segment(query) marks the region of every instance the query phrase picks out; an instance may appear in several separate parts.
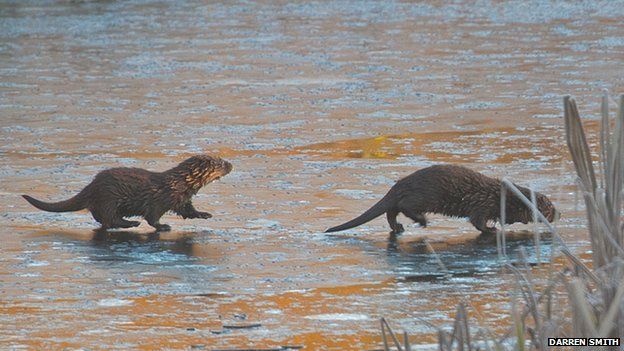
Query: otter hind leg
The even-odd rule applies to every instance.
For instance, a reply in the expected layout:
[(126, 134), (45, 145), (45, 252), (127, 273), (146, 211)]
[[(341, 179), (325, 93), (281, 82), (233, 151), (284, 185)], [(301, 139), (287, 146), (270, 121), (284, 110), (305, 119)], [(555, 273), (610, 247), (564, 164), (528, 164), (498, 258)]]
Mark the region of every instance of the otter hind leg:
[(391, 228), (391, 230), (390, 234), (393, 235), (402, 234), (400, 233), (404, 232), (404, 228), (402, 224), (397, 222), (396, 218), (399, 212), (393, 209), (386, 212), (386, 214), (387, 220)]
[(114, 223), (114, 227), (119, 228), (127, 228), (136, 227), (140, 225), (140, 222), (138, 221), (129, 221), (122, 218), (120, 218)]
[(104, 222), (103, 217), (99, 210), (94, 208), (90, 208), (89, 210), (92, 216), (97, 222), (101, 224), (102, 228), (102, 229), (106, 229), (108, 227)]
[(96, 221), (101, 224), (100, 230), (106, 230), (112, 228), (116, 228), (117, 217), (113, 215), (103, 207), (94, 207), (89, 209), (91, 214)]
[(131, 221), (127, 220), (120, 216), (110, 216), (106, 217), (101, 215), (98, 211), (92, 213), (93, 217), (101, 224), (101, 229), (106, 230), (106, 229), (121, 228), (129, 228), (136, 227), (140, 225), (140, 221)]
[(488, 235), (496, 234), (496, 228), (494, 227), (488, 227), (487, 224), (488, 220), (487, 219), (483, 217), (478, 216), (476, 217), (470, 217), (470, 222), (475, 228), (481, 232), (481, 234)]
[(415, 211), (409, 210), (405, 210), (401, 212), (409, 218), (420, 225), (421, 227), (426, 228), (427, 226), (427, 220), (424, 214)]
[(101, 229), (103, 230), (115, 228), (128, 228), (140, 226), (140, 222), (136, 221), (129, 221), (123, 218), (123, 216), (120, 212), (119, 208), (115, 205), (111, 205), (110, 202), (103, 202), (98, 206), (94, 206), (89, 209), (94, 219), (101, 224)]

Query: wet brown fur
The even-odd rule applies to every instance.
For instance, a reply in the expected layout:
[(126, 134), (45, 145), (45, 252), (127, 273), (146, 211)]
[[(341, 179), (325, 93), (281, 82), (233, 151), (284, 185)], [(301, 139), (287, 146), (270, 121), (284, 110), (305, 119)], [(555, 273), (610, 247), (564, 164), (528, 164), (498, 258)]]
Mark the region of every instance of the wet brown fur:
[[(500, 207), (501, 185), (500, 180), (486, 176), (461, 166), (451, 165), (436, 165), (419, 170), (397, 182), (379, 202), (357, 218), (338, 226), (329, 229), (325, 232), (335, 232), (355, 227), (365, 223), (385, 213), (393, 234), (403, 233), (404, 227), (396, 221), (397, 214), (402, 213), (424, 227), (428, 226), (425, 213), (435, 213), (453, 217), (467, 217), (473, 226), (483, 233), (495, 233), (496, 228), (487, 226), (489, 221), (500, 221)], [(529, 208), (510, 192), (507, 192), (506, 211), (506, 223), (511, 224), (517, 222), (527, 223), (532, 221), (532, 214)], [(558, 216), (556, 209), (546, 196), (536, 192), (536, 197), (538, 208), (543, 215), (551, 222)], [(525, 196), (530, 199), (530, 190), (516, 185)]]
[(146, 219), (148, 223), (159, 231), (171, 230), (168, 225), (159, 223), (160, 217), (170, 210), (184, 218), (209, 218), (213, 216), (209, 213), (196, 211), (191, 201), (192, 196), (196, 194), (201, 187), (229, 173), (233, 167), (230, 163), (215, 156), (203, 155), (196, 155), (184, 161), (177, 166), (164, 172), (153, 172), (138, 168), (114, 168), (102, 171), (96, 175), (92, 182), (88, 185), (77, 195), (67, 200), (54, 203), (49, 203), (37, 200), (27, 195), (22, 196), (34, 206), (42, 210), (53, 212), (66, 212), (88, 209), (96, 221), (102, 224), (102, 229), (136, 227), (141, 223), (137, 221), (128, 221), (123, 217), (140, 216)]

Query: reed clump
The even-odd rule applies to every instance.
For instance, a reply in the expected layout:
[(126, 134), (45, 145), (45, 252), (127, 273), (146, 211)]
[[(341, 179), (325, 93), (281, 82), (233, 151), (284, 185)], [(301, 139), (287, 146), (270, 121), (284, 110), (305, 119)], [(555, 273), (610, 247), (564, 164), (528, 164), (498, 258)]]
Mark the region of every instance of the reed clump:
[[(609, 111), (609, 95), (605, 92), (602, 101), (598, 172), (596, 170), (575, 100), (567, 95), (564, 99), (564, 118), (567, 144), (576, 170), (578, 186), (585, 202), (588, 231), (592, 250), (591, 265), (587, 265), (568, 249), (566, 244), (558, 235), (555, 228), (546, 221), (531, 200), (523, 197), (523, 201), (533, 208), (534, 216), (548, 227), (553, 239), (547, 284), (537, 285), (525, 256), (521, 250), (521, 265), (504, 264), (516, 277), (516, 288), (511, 300), (511, 318), (514, 326), (506, 333), (497, 337), (482, 328), (470, 327), (467, 308), (462, 303), (458, 307), (452, 331), (439, 330), (438, 346), (440, 351), (465, 350), (548, 350), (547, 339), (555, 337), (624, 337), (624, 234), (623, 211), (624, 189), (624, 95), (619, 97), (617, 114), (611, 118)], [(381, 332), (385, 350), (412, 350), (408, 336), (405, 332), (400, 338), (395, 335), (386, 320), (382, 319)], [(507, 262), (506, 257), (503, 225), (497, 241), (500, 260)], [(553, 262), (559, 252), (571, 263), (557, 271)], [(504, 193), (517, 191), (511, 182), (503, 180)], [(539, 237), (536, 233), (536, 250), (539, 257)], [(504, 194), (500, 203), (504, 210)]]

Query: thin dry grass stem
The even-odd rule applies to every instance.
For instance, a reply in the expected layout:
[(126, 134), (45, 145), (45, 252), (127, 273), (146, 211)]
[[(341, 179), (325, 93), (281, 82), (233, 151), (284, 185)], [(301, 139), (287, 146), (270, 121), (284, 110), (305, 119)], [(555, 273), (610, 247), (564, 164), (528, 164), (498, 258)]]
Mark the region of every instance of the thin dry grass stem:
[(500, 218), (501, 230), (496, 232), (497, 251), (499, 260), (507, 259), (506, 253), (504, 250), (505, 246), (504, 242), (505, 234), (506, 212), (506, 193), (507, 193), (505, 185), (501, 184), (500, 210)]
[[(624, 133), (621, 131), (624, 126), (624, 94), (620, 99), (619, 109), (616, 118), (616, 128), (615, 135), (611, 135), (605, 131), (605, 138), (608, 142), (605, 146), (607, 150), (608, 161), (605, 166), (606, 173), (605, 190), (607, 194), (607, 214), (609, 219), (609, 223), (614, 225), (613, 229), (618, 230), (620, 221), (619, 217), (621, 209), (622, 197), (621, 193), (624, 180), (624, 162), (621, 157), (624, 157)], [(609, 125), (608, 106), (603, 106), (603, 120)], [(622, 245), (622, 240), (618, 242)]]
[[(548, 266), (548, 276), (547, 281), (554, 282), (558, 276), (554, 268), (555, 257), (556, 259), (555, 252), (556, 248), (553, 241), (551, 248), (550, 264)], [(551, 292), (548, 292), (547, 299), (545, 305), (545, 310), (546, 320), (551, 320), (553, 315), (552, 312), (552, 303), (553, 301)]]
[(447, 332), (442, 329), (438, 329), (438, 338), (439, 350), (442, 351), (452, 351), (452, 347), (450, 339)]
[(566, 248), (561, 248), (561, 252), (574, 264), (576, 268), (578, 268), (586, 274), (594, 283), (599, 284), (601, 280), (596, 275), (591, 269), (580, 260), (577, 256), (572, 253)]
[(461, 316), (460, 328), (462, 336), (461, 340), (457, 341), (461, 343), (465, 342), (468, 349), (468, 351), (472, 351), (472, 348), (470, 331), (467, 312), (464, 304), (460, 304), (458, 308), (458, 315), (462, 315)]
[(529, 264), (526, 250), (524, 246), (519, 247), (520, 259), (523, 264), (524, 270), (524, 274), (518, 269), (516, 274), (521, 274), (522, 280), (517, 280), (517, 283), (524, 281), (527, 292), (528, 299), (525, 300), (525, 306), (527, 306), (531, 312), (535, 321), (537, 331), (541, 330), (540, 325), (540, 320), (538, 317), (538, 303), (536, 297), (538, 296), (535, 290), (535, 285), (531, 268)]
[[(427, 326), (438, 330), (438, 335), (439, 337), (438, 342), (440, 350), (452, 350), (452, 344), (451, 342), (452, 336), (432, 323), (419, 316), (415, 316), (413, 317)], [(481, 326), (477, 331), (477, 336), (483, 336), (478, 340), (482, 340), (484, 345), (487, 350), (491, 350), (489, 342), (496, 344), (496, 340), (497, 338), (493, 331), (487, 327)], [(463, 301), (457, 306), (464, 305), (463, 312), (459, 314), (460, 318), (462, 313), (467, 317), (464, 320), (464, 327), (468, 332), (469, 339), (472, 338), (468, 324), (467, 309), (464, 303), (470, 304), (470, 301)], [(474, 313), (482, 319), (484, 318), (479, 314), (479, 310), (473, 306)], [(452, 325), (460, 325), (457, 321), (457, 315)], [(472, 342), (470, 348), (473, 349)]]
[(595, 173), (591, 159), (591, 155), (575, 102), (567, 95), (564, 99), (564, 107), (565, 125), (568, 148), (572, 156), (575, 167), (578, 175), (586, 189), (590, 189), (592, 193), (595, 192), (596, 186)]
[(598, 335), (595, 326), (597, 321), (592, 311), (592, 307), (587, 300), (584, 283), (581, 279), (576, 278), (567, 284), (568, 292), (571, 302), (570, 306), (573, 313), (573, 329), (575, 337), (589, 337)]
[[(537, 298), (537, 304), (541, 303), (545, 299), (543, 298), (549, 299), (552, 297), (552, 293), (556, 286), (560, 283), (564, 281), (566, 272), (562, 271), (557, 274), (555, 279), (551, 280), (548, 286), (544, 290)], [(527, 306), (525, 306), (521, 315), (521, 319), (525, 320), (528, 315), (533, 311)], [(512, 329), (503, 335), (503, 337), (498, 341), (501, 345), (506, 339), (510, 337), (513, 332)]]
[(515, 335), (516, 335), (516, 350), (523, 351), (525, 350), (525, 335), (526, 331), (524, 322), (520, 320), (518, 311), (517, 310), (517, 303), (515, 298), (512, 298), (511, 305), (512, 310), (511, 313), (513, 319)]
[(403, 351), (403, 349), (397, 337), (393, 331), (392, 330), (385, 318), (381, 318), (381, 324), (382, 338), (384, 345), (384, 349), (385, 351), (389, 351), (390, 349), (387, 341), (386, 332), (386, 328), (388, 332), (388, 333), (392, 339), (393, 342), (398, 351)]
[[(592, 256), (594, 256), (594, 262), (600, 264), (597, 266), (603, 266), (608, 264), (607, 259), (616, 255), (624, 257), (624, 250), (618, 242), (616, 237), (611, 234), (612, 230), (607, 223), (601, 213), (605, 213), (606, 210), (604, 202), (596, 203), (596, 200), (589, 192), (585, 191), (583, 192), (588, 219), (588, 225), (591, 233), (590, 240), (592, 244)], [(604, 199), (604, 193), (602, 189), (598, 189), (597, 193), (600, 195), (599, 199)], [(611, 245), (609, 246), (600, 245), (600, 242), (605, 240), (609, 241)], [(578, 185), (583, 191), (583, 184), (579, 181)], [(617, 254), (608, 252), (613, 250), (618, 252)]]
[(382, 339), (384, 347), (384, 351), (388, 351), (389, 349), (389, 347), (386, 335), (385, 328), (385, 319), (383, 318), (381, 318), (380, 323), (381, 325)]
[(450, 272), (446, 266), (442, 261), (437, 253), (433, 247), (427, 239), (422, 240), (425, 244), (429, 252), (433, 254), (436, 261), (441, 270), (446, 274), (450, 274), (448, 273)]
[[(607, 143), (610, 138), (610, 122), (609, 117), (608, 98), (608, 94), (604, 92), (601, 102), (601, 125), (602, 127), (600, 131), (600, 155), (599, 170), (600, 174), (605, 174), (607, 173), (606, 169), (608, 161), (610, 158), (610, 151), (608, 147), (607, 148)], [(603, 189), (605, 187), (604, 182), (602, 177), (600, 180), (600, 185)]]
[(439, 328), (435, 325), (429, 321), (420, 316), (415, 315), (411, 315), (412, 317), (422, 323), (428, 327), (436, 330), (436, 332)]
[[(530, 313), (524, 314), (524, 310), (520, 315), (514, 316), (518, 319), (513, 321), (516, 323), (520, 323), (524, 326), (526, 325), (525, 318), (530, 314), (534, 322), (538, 335), (531, 335), (532, 339), (534, 345), (539, 348), (542, 339), (539, 334), (542, 330), (541, 325), (541, 318), (538, 309), (538, 299), (536, 298), (537, 294), (535, 292), (534, 287), (529, 277), (512, 265), (508, 265), (508, 267), (517, 277), (516, 281), (517, 285), (517, 289), (523, 297), (525, 309)], [(514, 313), (518, 312), (514, 309)]]
[[(533, 228), (534, 236), (534, 241), (536, 253), (536, 259), (538, 264), (541, 263), (541, 248), (540, 243), (541, 239), (540, 234), (538, 230), (538, 222), (537, 211), (532, 211)], [(534, 208), (537, 208), (537, 203), (535, 191), (534, 192), (533, 187), (530, 187), (531, 202)]]
[[(491, 347), (486, 343), (490, 341), (496, 344), (497, 337), (493, 330), (486, 326), (480, 326), (479, 324), (477, 331), (477, 336), (482, 336), (477, 340), (481, 340), (485, 343), (486, 349), (491, 350)], [(484, 316), (479, 312), (479, 308), (473, 305), (469, 298), (460, 298), (462, 300), (458, 306), (464, 304), (464, 310), (467, 311), (467, 306), (472, 307), (473, 314), (477, 316), (476, 321), (478, 322), (484, 319)], [(421, 317), (421, 316), (414, 315), (413, 318), (417, 320), (423, 324), (429, 327), (439, 331), (440, 329), (439, 327)]]
[(411, 351), (411, 345), (410, 345), (408, 336), (407, 332), (404, 331), (403, 334), (403, 340), (405, 348), (406, 351)]
[(574, 188), (574, 207), (575, 211), (578, 211), (579, 209), (579, 192), (580, 190), (578, 186)]
[(464, 304), (460, 303), (457, 308), (452, 332), (449, 337), (447, 333), (445, 334), (444, 347), (440, 350), (447, 351), (453, 351), (453, 344), (457, 341), (457, 350), (460, 351), (466, 351), (464, 350), (472, 351), (473, 347), (472, 346), (470, 331), (466, 309)]
[[(616, 326), (615, 321), (617, 317), (618, 310), (622, 308), (621, 304), (613, 303), (609, 308), (600, 322), (598, 333), (597, 337), (607, 337), (614, 327)], [(624, 280), (619, 285), (616, 293), (613, 299), (615, 301), (622, 301), (624, 297)]]
[(473, 305), (473, 303), (468, 299), (464, 299), (461, 303), (465, 305), (466, 312), (470, 306), (472, 314), (476, 316), (474, 320), (478, 323), (476, 329), (478, 334), (482, 336), (479, 340), (488, 341), (486, 340), (491, 340), (494, 342), (496, 342), (497, 337), (493, 330), (486, 325), (481, 325), (480, 322), (485, 319), (485, 318), (478, 307)]

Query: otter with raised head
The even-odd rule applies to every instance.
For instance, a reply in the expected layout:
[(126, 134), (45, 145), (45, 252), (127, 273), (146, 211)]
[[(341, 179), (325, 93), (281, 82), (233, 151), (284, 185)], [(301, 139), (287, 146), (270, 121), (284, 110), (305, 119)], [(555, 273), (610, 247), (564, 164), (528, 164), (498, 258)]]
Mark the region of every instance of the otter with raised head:
[(195, 155), (182, 162), (178, 166), (163, 172), (153, 172), (138, 168), (114, 168), (102, 171), (96, 175), (92, 182), (76, 195), (68, 200), (52, 203), (40, 201), (27, 195), (22, 195), (29, 203), (41, 210), (52, 212), (67, 212), (88, 209), (96, 221), (101, 224), (101, 229), (137, 227), (141, 222), (128, 220), (123, 217), (141, 216), (158, 231), (167, 231), (171, 229), (169, 225), (159, 223), (160, 217), (170, 210), (184, 218), (212, 218), (210, 213), (197, 211), (190, 200), (203, 186), (229, 173), (232, 169), (232, 164), (218, 157), (206, 155)]
[[(496, 232), (496, 228), (487, 226), (489, 221), (500, 221), (500, 208), (501, 186), (500, 180), (486, 176), (461, 166), (451, 165), (435, 165), (417, 171), (397, 182), (379, 202), (358, 217), (341, 225), (331, 228), (325, 231), (332, 232), (341, 231), (361, 225), (385, 213), (391, 229), (391, 234), (398, 234), (404, 231), (403, 226), (395, 220), (398, 214), (402, 213), (424, 227), (428, 226), (425, 213), (434, 213), (454, 217), (467, 217), (472, 225), (483, 234), (491, 234)], [(506, 224), (520, 222), (526, 224), (533, 219), (531, 211), (524, 203), (511, 192), (507, 192), (506, 205)], [(558, 217), (558, 212), (548, 198), (544, 195), (536, 192), (537, 207), (547, 220), (551, 222)], [(530, 199), (530, 190), (516, 185), (525, 196)]]

